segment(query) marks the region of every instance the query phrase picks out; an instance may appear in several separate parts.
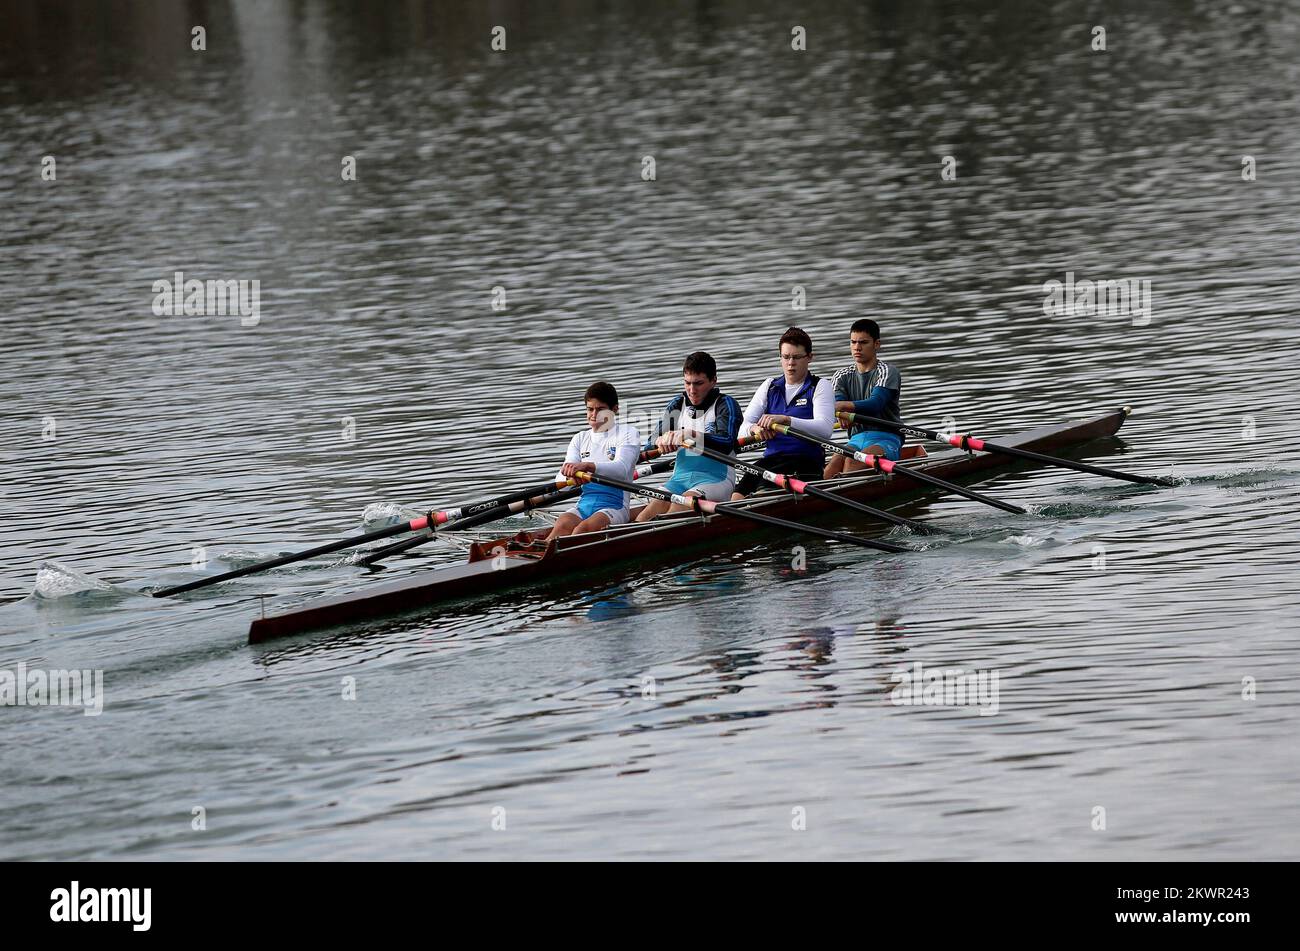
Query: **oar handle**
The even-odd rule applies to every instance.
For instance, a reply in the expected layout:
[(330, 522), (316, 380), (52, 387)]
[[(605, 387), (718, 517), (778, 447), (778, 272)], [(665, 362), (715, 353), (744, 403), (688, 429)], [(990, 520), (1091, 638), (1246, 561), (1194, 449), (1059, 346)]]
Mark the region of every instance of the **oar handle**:
[(796, 484), (801, 487), (807, 484), (796, 480), (791, 480), (781, 474), (764, 469), (758, 466), (718, 452), (698, 443), (694, 439), (686, 438), (683, 442), (685, 448), (695, 451), (706, 457), (735, 468), (740, 471), (757, 477), (800, 494), (804, 489), (795, 487)]
[[(573, 479), (543, 485), (548, 492), (487, 508), (479, 507), (477, 511), (439, 524), (437, 531), (444, 532), (462, 530), (533, 509), (548, 506), (575, 496), (581, 489), (581, 483)], [(357, 565), (369, 566), (394, 555), (400, 554), (426, 543), (438, 536), (433, 532), (427, 532), (414, 538), (404, 540), (380, 548), (358, 560)], [(655, 459), (656, 453), (648, 456), (656, 461), (638, 465), (634, 471), (634, 478), (643, 478), (658, 472), (665, 471), (673, 461), (669, 459)]]
[[(458, 519), (476, 515), (482, 512), (492, 510), (501, 505), (533, 498), (567, 484), (560, 480), (526, 487), (500, 496), (463, 503), (458, 506), (439, 511), (430, 511), (431, 524), (436, 526)], [(639, 462), (647, 463), (663, 455), (657, 448), (650, 448), (641, 452)]]
[(840, 420), (851, 423), (855, 422), (881, 426), (896, 430), (904, 434), (920, 438), (927, 438), (947, 442), (947, 434), (918, 427), (847, 411), (837, 411), (836, 415)]
[[(554, 504), (576, 496), (582, 487), (571, 480), (561, 488), (552, 487), (553, 491), (529, 499), (501, 505), (450, 521), (440, 527), (439, 532), (459, 531), (490, 522), (515, 514)], [(433, 533), (427, 533), (382, 547), (366, 555), (356, 563), (360, 566), (369, 566), (385, 559), (412, 549), (433, 540), (437, 535)]]

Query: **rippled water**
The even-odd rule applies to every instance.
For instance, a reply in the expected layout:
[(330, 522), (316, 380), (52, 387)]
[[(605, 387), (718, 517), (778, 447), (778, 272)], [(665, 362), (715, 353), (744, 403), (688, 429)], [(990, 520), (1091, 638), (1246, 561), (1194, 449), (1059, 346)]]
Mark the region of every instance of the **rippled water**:
[[(1300, 17), (1292, 7), (1169, 2), (1106, 16), (1108, 52), (1089, 51), (1091, 18), (1072, 4), (814, 4), (801, 15), (809, 50), (789, 50), (791, 17), (779, 4), (695, 4), (649, 14), (628, 4), (568, 6), (562, 15), (504, 3), (492, 17), (470, 4), (209, 3), (209, 50), (191, 54), (183, 7), (143, 4), (90, 32), (61, 4), (11, 3), (0, 16), (0, 204), (7, 252), (0, 256), (0, 447), (4, 468), (0, 571), (0, 668), (102, 668), (105, 712), (1, 707), (0, 858), (318, 858), (361, 857), (1296, 858), (1300, 519), (1296, 44)], [(701, 346), (718, 356), (724, 389), (743, 399), (775, 365), (775, 338), (793, 321), (812, 333), (822, 374), (847, 363), (847, 323), (860, 314), (880, 319), (910, 420), (998, 433), (1134, 406), (1136, 415), (1088, 458), (1182, 480), (1166, 491), (1040, 468), (1000, 475), (987, 489), (1036, 511), (1019, 517), (944, 497), (905, 510), (954, 531), (902, 557), (810, 543), (807, 571), (791, 570), (789, 545), (761, 544), (595, 578), (588, 591), (538, 591), (252, 648), (246, 628), (258, 611), (370, 582), (343, 554), (164, 601), (138, 592), (191, 576), (197, 548), (211, 571), (356, 532), (368, 506), (445, 504), (548, 477), (582, 418), (581, 391), (596, 376), (616, 382), (631, 412), (654, 410), (673, 393), (682, 355)], [(154, 316), (152, 281), (186, 275), (261, 281), (261, 318)], [(914, 665), (999, 672), (999, 710), (892, 705), (893, 674)], [(1077, 278), (1151, 280), (1151, 318), (1044, 315), (1043, 283)], [(385, 578), (460, 560), (457, 549), (427, 546)], [(497, 20), (510, 29), (506, 53), (487, 50)], [(341, 156), (357, 158), (357, 181), (340, 180)], [(39, 177), (45, 154), (56, 156), (57, 181)]]

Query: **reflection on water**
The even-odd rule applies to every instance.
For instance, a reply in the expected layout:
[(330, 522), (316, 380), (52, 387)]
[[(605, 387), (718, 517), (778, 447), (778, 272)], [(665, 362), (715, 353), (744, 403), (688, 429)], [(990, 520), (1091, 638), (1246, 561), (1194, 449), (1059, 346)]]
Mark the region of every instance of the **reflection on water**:
[[(1109, 51), (1092, 53), (1087, 19), (1070, 3), (815, 2), (800, 11), (809, 50), (790, 50), (790, 13), (776, 3), (610, 4), (263, 2), (128, 3), (91, 17), (81, 4), (17, 1), (0, 8), (0, 156), (11, 175), (0, 199), (8, 240), (0, 262), (0, 431), (5, 509), (0, 542), (0, 664), (105, 669), (106, 708), (95, 724), (40, 707), (4, 708), (11, 778), (0, 792), (0, 856), (11, 857), (730, 857), (957, 858), (1295, 857), (1297, 676), (1297, 384), (1297, 12), (1181, 1), (1106, 12)], [(774, 341), (791, 322), (812, 333), (820, 375), (848, 363), (847, 323), (863, 314), (880, 319), (910, 419), (992, 434), (1134, 406), (1121, 438), (1088, 447), (1085, 458), (1186, 481), (1165, 491), (1028, 466), (1004, 473), (987, 490), (1033, 511), (1013, 517), (964, 500), (927, 498), (899, 510), (950, 530), (890, 558), (810, 541), (800, 569), (785, 539), (479, 603), (458, 602), (315, 637), (248, 648), (246, 625), (261, 609), (374, 582), (346, 558), (310, 562), (164, 602), (126, 592), (354, 533), (370, 512), (457, 502), (548, 478), (582, 419), (581, 392), (597, 376), (616, 383), (628, 414), (656, 413), (677, 388), (683, 354), (702, 346), (719, 358), (721, 387), (743, 401), (777, 366)], [(892, 673), (914, 665), (1000, 671), (1000, 712), (891, 704)], [(202, 279), (260, 280), (261, 318), (154, 316), (152, 283), (180, 272)], [(1149, 279), (1151, 317), (1044, 313), (1045, 282)], [(430, 544), (383, 572), (384, 579), (462, 560), (462, 550)], [(197, 788), (228, 818), (195, 842), (186, 820)], [(521, 817), (509, 841), (483, 831), (495, 805)], [(1093, 834), (1087, 820), (1100, 802), (1123, 834)], [(792, 807), (808, 810), (806, 832), (788, 832)], [(488, 48), (496, 24), (508, 27), (505, 53)], [(207, 50), (190, 49), (194, 25), (206, 27)]]

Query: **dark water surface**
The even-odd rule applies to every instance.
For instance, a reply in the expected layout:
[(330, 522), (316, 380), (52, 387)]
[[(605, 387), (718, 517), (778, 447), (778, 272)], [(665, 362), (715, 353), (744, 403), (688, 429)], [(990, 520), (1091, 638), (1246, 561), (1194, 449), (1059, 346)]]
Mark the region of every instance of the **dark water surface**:
[[(1300, 365), (1300, 14), (1292, 5), (1174, 2), (1094, 9), (1061, 3), (693, 4), (480, 5), (239, 2), (77, 5), (13, 2), (0, 13), (0, 334), (0, 667), (102, 669), (103, 715), (46, 707), (0, 707), (0, 858), (1299, 858), (1300, 582)], [(164, 601), (137, 592), (211, 571), (348, 535), (390, 510), (455, 502), (549, 477), (582, 418), (581, 392), (594, 377), (616, 382), (631, 415), (656, 410), (675, 390), (682, 355), (702, 346), (719, 358), (723, 387), (743, 401), (777, 366), (774, 341), (790, 322), (813, 334), (820, 374), (848, 363), (847, 323), (877, 316), (912, 420), (994, 434), (1134, 406), (1118, 441), (1092, 447), (1088, 458), (1181, 481), (1168, 491), (1042, 468), (1003, 474), (987, 490), (1034, 509), (1019, 517), (944, 496), (907, 510), (955, 532), (899, 557), (807, 541), (807, 570), (791, 569), (793, 539), (610, 575), (581, 592), (531, 591), (331, 635), (248, 647), (247, 624), (260, 610), (369, 583), (343, 554)], [(915, 665), (999, 672), (999, 709), (891, 704), (893, 673)], [(260, 317), (154, 315), (152, 285), (174, 275), (260, 281)], [(1045, 315), (1043, 284), (1075, 279), (1149, 279), (1151, 315)], [(454, 546), (428, 546), (384, 573), (390, 578), (464, 558)], [(193, 24), (207, 24), (207, 51), (189, 50)], [(1093, 24), (1106, 25), (1108, 50), (1089, 49)], [(789, 49), (793, 25), (807, 27), (808, 51)], [(496, 23), (507, 26), (507, 51), (488, 49)], [(342, 156), (356, 157), (357, 181), (340, 180)]]

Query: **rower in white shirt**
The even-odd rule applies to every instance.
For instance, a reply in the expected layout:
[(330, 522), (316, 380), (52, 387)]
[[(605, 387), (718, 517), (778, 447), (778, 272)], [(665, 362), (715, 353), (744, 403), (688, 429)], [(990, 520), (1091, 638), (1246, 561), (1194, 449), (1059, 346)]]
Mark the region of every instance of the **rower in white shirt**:
[[(579, 471), (628, 482), (633, 482), (640, 453), (641, 438), (636, 428), (617, 422), (618, 395), (614, 385), (599, 381), (589, 386), (584, 396), (589, 427), (572, 436), (564, 462), (557, 476), (557, 481), (570, 479)], [(626, 523), (630, 517), (628, 492), (589, 482), (583, 486), (577, 505), (558, 517), (549, 537), (556, 538), (583, 532), (600, 531), (610, 526)]]

